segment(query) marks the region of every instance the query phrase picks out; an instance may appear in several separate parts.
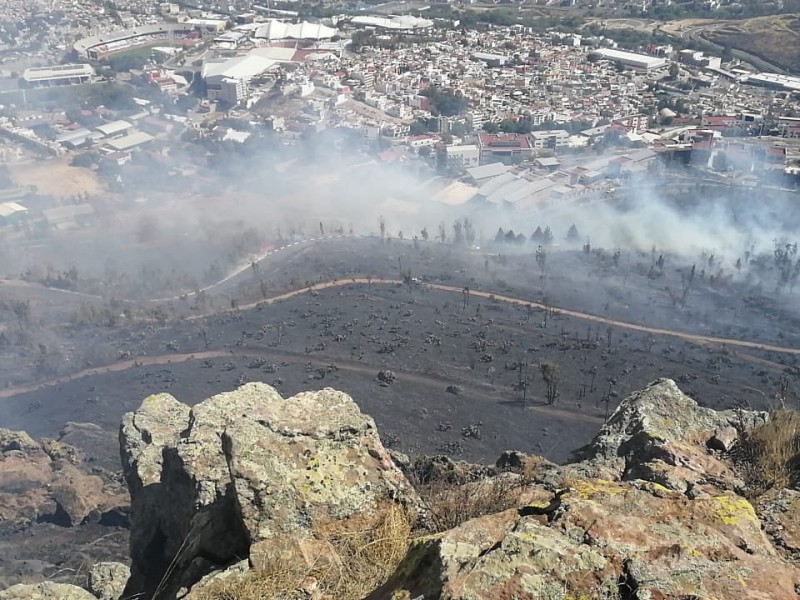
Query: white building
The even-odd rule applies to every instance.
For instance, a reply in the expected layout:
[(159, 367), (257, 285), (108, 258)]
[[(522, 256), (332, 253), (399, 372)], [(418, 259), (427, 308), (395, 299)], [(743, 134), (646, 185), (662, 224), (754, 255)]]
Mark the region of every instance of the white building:
[(486, 122), (486, 118), (484, 112), (480, 110), (477, 109), (466, 112), (466, 120), (469, 126), (475, 131), (480, 130)]
[(309, 40), (316, 41), (329, 39), (338, 34), (337, 30), (318, 23), (303, 22), (294, 24), (288, 23), (274, 19), (270, 19), (259, 25), (255, 32), (255, 37), (259, 39), (264, 39), (272, 41), (289, 39), (298, 40)]
[(465, 170), (479, 165), (480, 157), (480, 153), (478, 145), (470, 145), (450, 146), (446, 148), (446, 155), (448, 167), (455, 170)]
[(95, 72), (91, 65), (85, 64), (66, 64), (44, 67), (28, 68), (23, 72), (22, 79), (27, 87), (47, 87), (65, 85), (71, 85), (87, 83), (91, 82), (94, 77)]
[(532, 132), (530, 136), (533, 147), (537, 149), (543, 149), (548, 148), (553, 149), (565, 147), (569, 145), (570, 134), (564, 130), (551, 130), (549, 131), (542, 131)]
[(221, 61), (209, 61), (203, 65), (201, 74), (206, 84), (207, 96), (210, 100), (217, 100), (236, 105), (247, 97), (249, 81), (277, 65), (278, 61), (258, 55), (254, 53), (241, 56)]
[(589, 53), (604, 59), (622, 63), (624, 65), (639, 69), (648, 70), (654, 70), (663, 67), (667, 64), (667, 59), (663, 57), (653, 56), (640, 54), (609, 48), (600, 48)]
[(360, 26), (391, 30), (423, 30), (433, 27), (433, 21), (409, 15), (402, 15), (393, 17), (361, 16), (354, 17), (351, 21), (352, 24)]
[(246, 82), (242, 79), (232, 78), (228, 77), (220, 80), (216, 83), (207, 86), (207, 96), (209, 100), (222, 102), (234, 106), (244, 101), (248, 96), (248, 87)]

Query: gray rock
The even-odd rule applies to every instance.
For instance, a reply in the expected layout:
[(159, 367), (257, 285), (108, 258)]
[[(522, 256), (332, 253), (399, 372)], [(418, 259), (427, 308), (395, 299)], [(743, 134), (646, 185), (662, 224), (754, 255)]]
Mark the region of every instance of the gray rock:
[(289, 551), (314, 544), (316, 529), (328, 523), (352, 518), (363, 526), (379, 520), (387, 506), (398, 502), (410, 506), (420, 506), (419, 498), (380, 442), (373, 419), (362, 414), (350, 396), (332, 389), (303, 393), (286, 400), (267, 384), (250, 383), (233, 392), (217, 395), (190, 409), (166, 394), (146, 399), (139, 410), (124, 416), (120, 436), (124, 472), (132, 495), (131, 578), (124, 594), (151, 597), (155, 585), (163, 579), (162, 596), (171, 597), (182, 587), (190, 587), (211, 569), (197, 569), (199, 557), (217, 567), (251, 556), (257, 547), (260, 560), (269, 562), (264, 553)]
[(732, 426), (728, 426), (721, 429), (716, 430), (712, 438), (706, 443), (710, 449), (728, 453), (738, 440), (739, 438), (739, 434), (736, 428)]
[(390, 370), (380, 370), (377, 376), (379, 382), (384, 383), (388, 385), (392, 384), (396, 378), (396, 376), (394, 372)]
[(130, 571), (129, 567), (121, 563), (113, 562), (101, 562), (93, 565), (89, 571), (88, 584), (89, 590), (100, 600), (118, 600), (122, 597), (125, 587), (130, 576)]
[[(567, 469), (572, 477), (597, 477), (615, 480), (646, 479), (682, 493), (707, 481), (712, 481), (721, 489), (737, 489), (742, 484), (728, 465), (710, 453), (707, 443), (716, 432), (726, 431), (735, 424), (755, 425), (765, 422), (768, 417), (766, 413), (751, 411), (716, 411), (702, 407), (679, 389), (675, 382), (669, 379), (660, 379), (624, 399), (591, 443), (575, 453), (574, 459)], [(703, 489), (697, 488), (694, 493), (702, 493)]]
[(35, 584), (18, 584), (0, 592), (0, 600), (97, 600), (91, 593), (79, 587), (67, 584), (62, 584), (50, 582), (44, 582)]

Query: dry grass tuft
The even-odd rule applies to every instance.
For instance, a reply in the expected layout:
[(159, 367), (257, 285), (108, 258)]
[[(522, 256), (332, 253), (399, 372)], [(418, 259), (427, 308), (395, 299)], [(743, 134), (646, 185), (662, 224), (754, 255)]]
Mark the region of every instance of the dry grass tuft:
[(413, 483), (423, 502), (428, 513), (429, 527), (435, 532), (447, 531), (475, 518), (504, 511), (517, 505), (526, 484), (526, 479), (518, 475), (506, 473), (497, 476), (472, 481), (462, 482), (444, 479), (438, 479), (425, 482), (417, 481)]
[(333, 525), (320, 535), (334, 554), (309, 566), (301, 560), (290, 562), (280, 559), (240, 576), (213, 582), (201, 593), (200, 600), (295, 600), (319, 597), (332, 600), (360, 600), (388, 579), (406, 554), (410, 543), (413, 519), (406, 509), (397, 505), (391, 505), (385, 509), (379, 522), (373, 527), (348, 531), (344, 525)]
[(751, 499), (757, 498), (772, 489), (780, 489), (794, 485), (800, 478), (800, 412), (792, 410), (775, 410), (770, 415), (770, 420), (766, 423), (743, 433), (737, 446), (732, 453), (734, 460), (745, 483), (747, 496)]

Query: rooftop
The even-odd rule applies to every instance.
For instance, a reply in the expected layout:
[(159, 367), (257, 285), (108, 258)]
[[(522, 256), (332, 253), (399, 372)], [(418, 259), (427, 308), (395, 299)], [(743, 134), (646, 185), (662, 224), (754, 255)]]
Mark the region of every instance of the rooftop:
[(513, 133), (511, 134), (499, 134), (479, 133), (478, 137), (480, 148), (497, 149), (514, 148), (527, 149), (531, 149), (530, 141), (527, 136)]
[(125, 131), (133, 127), (131, 123), (123, 120), (119, 120), (101, 125), (95, 128), (98, 131), (106, 136), (111, 135)]
[(63, 65), (56, 65), (44, 67), (39, 67), (29, 68), (24, 71), (22, 76), (25, 81), (39, 81), (51, 79), (55, 79), (77, 77), (92, 77), (95, 73), (94, 69), (89, 64), (65, 64)]
[(314, 23), (304, 22), (296, 24), (290, 24), (275, 19), (267, 21), (256, 30), (255, 37), (270, 40), (290, 39), (305, 40), (318, 40), (331, 38), (337, 34), (337, 30), (318, 23)]
[(473, 179), (477, 181), (494, 177), (501, 175), (507, 172), (511, 167), (501, 162), (497, 162), (471, 168), (466, 170), (467, 174)]
[(152, 136), (144, 132), (139, 132), (137, 131), (120, 138), (108, 141), (107, 145), (115, 150), (120, 151), (128, 150), (148, 142), (154, 139)]

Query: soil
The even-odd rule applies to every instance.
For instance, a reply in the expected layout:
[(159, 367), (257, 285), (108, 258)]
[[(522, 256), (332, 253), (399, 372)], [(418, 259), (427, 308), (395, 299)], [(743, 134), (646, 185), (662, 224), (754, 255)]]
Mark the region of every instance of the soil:
[[(67, 318), (76, 295), (29, 284), (12, 288), (52, 308), (73, 302), (49, 327), (60, 351), (39, 355), (23, 341), (42, 332), (16, 331), (14, 322), (7, 325), (10, 340), (0, 372), (7, 385), (0, 400), (0, 424), (39, 436), (56, 436), (66, 421), (97, 423), (113, 437), (123, 413), (136, 409), (146, 395), (166, 391), (190, 405), (251, 380), (271, 383), (284, 395), (329, 386), (352, 394), (364, 412), (374, 417), (385, 445), (413, 455), (442, 453), (473, 462), (490, 463), (509, 448), (562, 461), (596, 434), (607, 415), (628, 393), (659, 377), (670, 377), (701, 404), (716, 409), (744, 406), (767, 408), (777, 405), (776, 392), (784, 389), (784, 402), (796, 402), (800, 352), (800, 318), (790, 293), (770, 297), (754, 294), (752, 285), (721, 276), (715, 280), (699, 268), (684, 300), (678, 299), (690, 265), (668, 254), (660, 267), (655, 253), (550, 248), (543, 268), (533, 245), (496, 244), (483, 249), (440, 243), (368, 237), (333, 237), (295, 242), (270, 252), (253, 267), (245, 267), (206, 291), (137, 306), (130, 319), (78, 323)], [(58, 548), (82, 548), (82, 562), (126, 556), (126, 532), (123, 528), (94, 525), (69, 530), (41, 523), (25, 529), (0, 532), (0, 547), (15, 547), (0, 564), (0, 575), (11, 581), (52, 577), (69, 581), (79, 567)], [(109, 447), (86, 442), (96, 461), (115, 464)], [(541, 365), (554, 365), (558, 374), (555, 393), (549, 397)], [(389, 369), (397, 377), (378, 379), (378, 372)], [(106, 541), (94, 547), (87, 542), (97, 537)], [(168, 317), (153, 316), (159, 306)], [(81, 302), (106, 302), (86, 296)]]
[[(626, 253), (613, 268), (607, 255), (567, 251), (550, 253), (546, 279), (542, 278), (531, 253), (503, 255), (433, 243), (415, 246), (410, 242), (339, 238), (299, 244), (267, 256), (255, 272), (248, 268), (207, 292), (208, 297), (172, 301), (179, 318), (173, 321), (69, 328), (73, 348), (91, 348), (96, 359), (86, 368), (50, 382), (18, 381), (2, 392), (2, 425), (40, 436), (54, 436), (66, 420), (94, 422), (114, 431), (122, 414), (151, 393), (167, 391), (190, 404), (246, 381), (265, 380), (286, 394), (328, 385), (349, 391), (366, 412), (374, 416), (389, 445), (410, 453), (445, 452), (477, 462), (491, 461), (508, 447), (541, 454), (558, 462), (596, 433), (605, 416), (625, 394), (660, 376), (672, 377), (703, 404), (721, 409), (746, 404), (764, 408), (787, 369), (796, 378), (800, 330), (789, 307), (776, 300), (731, 297), (708, 284), (692, 290), (683, 309), (664, 291), (676, 268), (664, 267), (665, 276), (654, 280), (648, 272), (649, 257)], [(559, 398), (549, 406), (538, 364), (559, 365)], [(379, 386), (376, 373), (387, 367), (399, 376), (389, 387)], [(463, 439), (461, 429), (481, 422), (482, 439)], [(229, 297), (242, 299), (237, 309), (214, 314), (214, 305), (231, 307)], [(268, 281), (266, 300), (255, 281)], [(449, 384), (464, 391), (458, 396), (445, 392)], [(527, 363), (527, 385), (518, 365)], [(19, 363), (11, 367), (17, 375), (25, 370)], [(325, 279), (313, 285), (312, 272)], [(71, 365), (87, 364), (76, 356)], [(363, 278), (370, 265), (375, 275)]]
[(797, 72), (800, 61), (800, 18), (796, 15), (776, 15), (749, 19), (739, 22), (727, 22), (722, 26), (707, 29), (705, 37), (713, 43), (746, 51), (791, 72)]
[(95, 195), (104, 192), (104, 187), (92, 171), (81, 167), (74, 167), (70, 165), (67, 159), (58, 159), (54, 158), (44, 161), (34, 161), (15, 163), (8, 163), (10, 173), (13, 180), (18, 186), (35, 186), (39, 194), (59, 198), (70, 198), (86, 194)]

